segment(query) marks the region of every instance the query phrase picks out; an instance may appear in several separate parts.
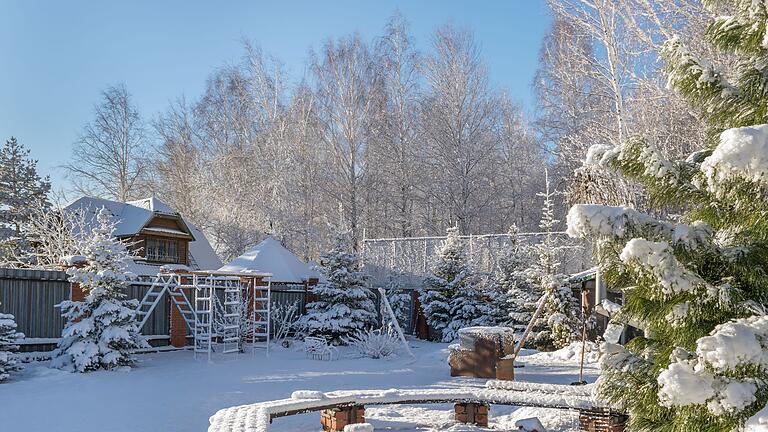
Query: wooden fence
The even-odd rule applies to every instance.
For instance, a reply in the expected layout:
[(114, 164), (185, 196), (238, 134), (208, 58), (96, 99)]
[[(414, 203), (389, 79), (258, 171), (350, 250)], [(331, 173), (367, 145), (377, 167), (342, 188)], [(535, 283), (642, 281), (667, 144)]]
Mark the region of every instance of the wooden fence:
[[(22, 343), (22, 351), (47, 351), (52, 349), (60, 336), (65, 322), (57, 305), (71, 297), (71, 286), (64, 271), (56, 271), (0, 268), (0, 312), (14, 315), (20, 332), (24, 333), (26, 338)], [(165, 305), (158, 305), (141, 332), (149, 338), (153, 345), (164, 345), (169, 338), (170, 306), (169, 300), (166, 295)], [(277, 284), (273, 286), (271, 301), (273, 308), (281, 305), (288, 306), (298, 302), (300, 312), (305, 310), (306, 300), (302, 285), (290, 285), (282, 286)], [(138, 282), (127, 289), (128, 298), (141, 300), (151, 284), (147, 282)], [(403, 324), (403, 330), (411, 333), (413, 325), (409, 322)]]

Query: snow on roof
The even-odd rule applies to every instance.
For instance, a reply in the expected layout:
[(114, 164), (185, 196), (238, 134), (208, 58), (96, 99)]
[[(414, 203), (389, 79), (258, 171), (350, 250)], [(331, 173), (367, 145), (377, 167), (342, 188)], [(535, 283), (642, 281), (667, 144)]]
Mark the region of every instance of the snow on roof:
[[(98, 198), (85, 196), (76, 200), (64, 208), (65, 211), (73, 211), (80, 210), (86, 212), (86, 220), (95, 222), (95, 214), (104, 206), (117, 222), (114, 235), (118, 237), (130, 236), (138, 234), (152, 218), (156, 214), (174, 215), (180, 217), (189, 229), (195, 240), (189, 242), (189, 253), (191, 257), (193, 266), (203, 270), (215, 269), (221, 266), (221, 261), (216, 254), (205, 236), (199, 229), (184, 219), (181, 215), (168, 205), (155, 197), (124, 203)], [(138, 275), (156, 275), (159, 270), (159, 265), (138, 262), (129, 270)]]
[(246, 270), (271, 273), (273, 282), (301, 283), (307, 279), (317, 277), (317, 273), (272, 237), (267, 237), (263, 241), (219, 269), (225, 271), (241, 272)]
[(157, 212), (162, 213), (176, 215), (178, 213), (168, 205), (160, 200), (153, 196), (148, 198), (132, 201), (128, 201), (127, 204), (134, 206), (143, 208), (153, 212)]

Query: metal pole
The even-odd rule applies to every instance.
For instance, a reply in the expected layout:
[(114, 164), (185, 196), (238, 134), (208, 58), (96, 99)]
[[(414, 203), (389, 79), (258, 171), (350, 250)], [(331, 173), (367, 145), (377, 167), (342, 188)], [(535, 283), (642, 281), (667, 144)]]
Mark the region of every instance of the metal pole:
[(270, 335), (271, 333), (270, 329), (271, 321), (271, 276), (267, 286), (267, 293), (266, 300), (267, 304), (266, 313), (267, 313), (266, 336), (267, 343), (266, 350), (266, 354), (268, 358), (270, 354), (270, 343), (271, 339)]
[(582, 337), (581, 356), (580, 361), (579, 380), (579, 384), (584, 382), (583, 376), (584, 364), (585, 353), (586, 339), (586, 326), (587, 304), (587, 291), (582, 283)]
[(384, 288), (378, 288), (379, 293), (381, 297), (382, 303), (386, 310), (389, 314), (394, 325), (399, 338), (401, 341), (407, 352), (411, 357), (415, 358), (415, 356), (411, 350), (405, 338), (401, 328), (392, 310), (385, 292)]
[(514, 358), (516, 358), (520, 351), (540, 314), (541, 314), (546, 303), (546, 301), (550, 294), (547, 290), (540, 299), (536, 309), (532, 318), (525, 330), (517, 346), (514, 351)]
[(251, 318), (251, 326), (252, 327), (251, 344), (252, 354), (255, 358), (256, 346), (256, 287), (255, 278), (249, 278), (249, 284), (251, 289), (250, 293), (251, 297), (251, 313), (249, 314)]

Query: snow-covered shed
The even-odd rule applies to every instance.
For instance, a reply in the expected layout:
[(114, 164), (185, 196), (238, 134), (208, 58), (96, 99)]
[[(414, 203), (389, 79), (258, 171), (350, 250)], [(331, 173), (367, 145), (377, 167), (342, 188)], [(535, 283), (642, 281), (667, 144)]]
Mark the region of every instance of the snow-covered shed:
[(157, 274), (161, 265), (184, 265), (196, 270), (210, 270), (219, 268), (222, 264), (204, 234), (175, 210), (165, 203), (154, 197), (124, 203), (116, 201), (84, 196), (66, 206), (63, 211), (80, 211), (85, 213), (87, 221), (95, 221), (95, 215), (102, 207), (107, 209), (116, 223), (114, 235), (132, 244), (138, 255), (128, 269), (138, 276), (152, 276)]
[(271, 280), (273, 284), (301, 284), (319, 278), (318, 272), (310, 265), (304, 262), (286, 248), (279, 241), (269, 236), (264, 240), (220, 268), (219, 271), (236, 272), (250, 271), (272, 274)]

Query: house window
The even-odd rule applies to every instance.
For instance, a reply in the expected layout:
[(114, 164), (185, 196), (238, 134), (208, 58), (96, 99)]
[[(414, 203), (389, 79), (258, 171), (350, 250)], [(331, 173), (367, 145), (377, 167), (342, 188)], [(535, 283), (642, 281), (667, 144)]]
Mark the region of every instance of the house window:
[(169, 239), (147, 238), (146, 243), (146, 259), (149, 261), (169, 263), (179, 263), (178, 242), (177, 240)]

